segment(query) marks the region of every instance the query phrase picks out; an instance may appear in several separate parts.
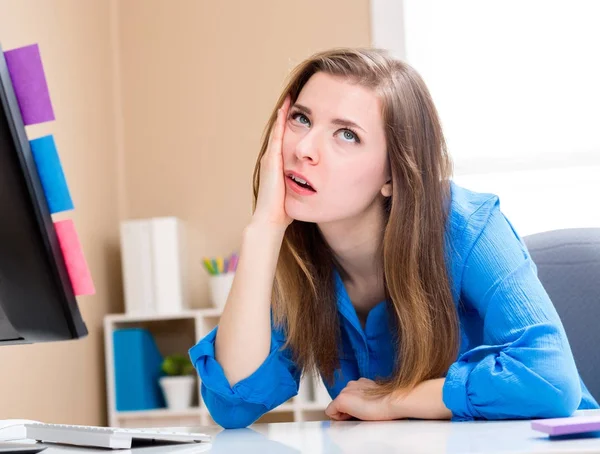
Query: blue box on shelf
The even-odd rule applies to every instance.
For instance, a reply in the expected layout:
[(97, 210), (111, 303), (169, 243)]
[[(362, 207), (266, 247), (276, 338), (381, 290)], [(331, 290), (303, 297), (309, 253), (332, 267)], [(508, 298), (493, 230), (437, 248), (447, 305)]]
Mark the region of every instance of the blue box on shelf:
[(156, 409), (165, 407), (164, 397), (159, 385), (159, 378), (163, 375), (161, 371), (162, 357), (151, 334), (148, 330), (140, 328), (117, 329), (113, 333), (116, 404), (116, 411), (131, 411)]

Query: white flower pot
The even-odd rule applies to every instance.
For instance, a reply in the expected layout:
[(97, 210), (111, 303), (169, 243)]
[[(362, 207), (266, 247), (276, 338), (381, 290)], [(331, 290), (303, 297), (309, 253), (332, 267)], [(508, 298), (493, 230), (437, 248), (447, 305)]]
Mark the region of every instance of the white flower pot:
[(188, 376), (165, 376), (158, 379), (163, 392), (168, 408), (174, 410), (180, 410), (188, 408), (192, 405), (195, 383), (195, 377), (190, 375)]
[(235, 273), (233, 272), (229, 272), (224, 274), (214, 275), (209, 277), (209, 284), (210, 298), (212, 303), (216, 308), (223, 309), (225, 305), (232, 286)]

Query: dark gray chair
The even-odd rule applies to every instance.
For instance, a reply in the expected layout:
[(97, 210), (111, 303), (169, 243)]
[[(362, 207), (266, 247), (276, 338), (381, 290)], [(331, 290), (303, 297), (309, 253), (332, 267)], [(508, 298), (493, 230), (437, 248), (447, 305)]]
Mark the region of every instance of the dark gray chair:
[(538, 270), (539, 278), (550, 297), (564, 325), (580, 375), (594, 398), (600, 402), (600, 228), (580, 228), (550, 231), (527, 236), (523, 239)]

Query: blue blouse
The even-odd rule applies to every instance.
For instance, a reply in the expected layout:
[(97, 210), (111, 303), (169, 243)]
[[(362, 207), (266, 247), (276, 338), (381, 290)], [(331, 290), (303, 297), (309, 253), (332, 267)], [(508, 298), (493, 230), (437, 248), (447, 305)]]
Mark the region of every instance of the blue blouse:
[[(448, 266), (453, 296), (458, 311), (461, 334), (460, 350), (456, 362), (448, 369), (443, 390), (443, 400), (455, 420), (563, 417), (571, 415), (576, 409), (599, 408), (580, 378), (561, 322), (552, 303), (537, 276), (537, 270), (522, 240), (500, 210), (498, 197), (491, 194), (475, 193), (452, 183), (448, 230), (451, 247)], [(201, 391), (203, 399), (213, 419), (224, 428), (246, 427), (265, 413), (297, 394), (301, 371), (293, 361), (289, 349), (281, 349), (285, 341), (284, 333), (274, 328), (272, 332), (270, 354), (254, 373), (231, 387), (215, 357), (214, 343), (218, 326), (188, 352), (202, 380)], [(380, 303), (369, 312), (364, 330), (361, 325), (340, 277), (336, 271), (335, 282), (341, 329), (340, 370), (336, 371), (333, 386), (327, 388), (333, 400), (349, 381), (364, 377), (373, 379), (391, 376), (396, 355), (388, 323), (389, 319), (386, 300)]]

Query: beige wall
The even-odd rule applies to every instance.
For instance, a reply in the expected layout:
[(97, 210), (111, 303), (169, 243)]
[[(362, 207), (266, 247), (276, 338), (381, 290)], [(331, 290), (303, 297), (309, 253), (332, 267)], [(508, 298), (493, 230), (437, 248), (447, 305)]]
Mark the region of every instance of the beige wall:
[(208, 295), (206, 276), (200, 265), (200, 255), (224, 255), (238, 246), (242, 229), (251, 217), (251, 177), (264, 125), (280, 92), (285, 77), (293, 66), (312, 53), (332, 46), (367, 46), (369, 42), (369, 0), (311, 0), (300, 2), (265, 0), (254, 1), (128, 0), (120, 3), (120, 41), (125, 134), (126, 212), (129, 217), (172, 215), (180, 217), (192, 227), (190, 234), (190, 272), (194, 278), (190, 283), (194, 306), (205, 306)]
[(128, 0), (0, 0), (0, 38), (5, 50), (37, 42), (41, 47), (57, 121), (29, 129), (30, 137), (54, 133), (76, 206), (73, 215), (97, 286), (97, 295), (78, 300), (91, 333), (87, 339), (70, 343), (0, 348), (3, 373), (0, 379), (0, 418), (20, 417), (61, 423), (106, 424), (103, 354), (101, 325), (104, 314), (123, 310), (118, 251), (118, 220), (128, 218), (174, 215), (184, 219), (190, 228), (190, 260), (193, 307), (206, 306), (206, 278), (197, 261), (201, 255), (224, 254), (238, 246), (241, 232), (251, 216), (251, 176), (262, 130), (289, 70), (312, 52), (335, 46), (367, 46), (369, 42), (369, 0), (284, 2), (280, 1)]
[(5, 50), (35, 43), (39, 45), (57, 121), (28, 127), (29, 139), (48, 134), (54, 134), (76, 209), (56, 218), (73, 217), (97, 288), (96, 296), (78, 298), (90, 335), (76, 342), (0, 347), (0, 418), (24, 418), (60, 423), (102, 424), (106, 421), (102, 329), (102, 318), (106, 313), (122, 310), (122, 298), (116, 245), (118, 240), (117, 194), (115, 186), (116, 162), (110, 36), (110, 3), (103, 1), (58, 0), (46, 1), (0, 0), (0, 40)]

